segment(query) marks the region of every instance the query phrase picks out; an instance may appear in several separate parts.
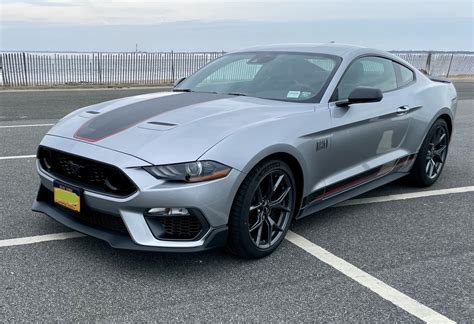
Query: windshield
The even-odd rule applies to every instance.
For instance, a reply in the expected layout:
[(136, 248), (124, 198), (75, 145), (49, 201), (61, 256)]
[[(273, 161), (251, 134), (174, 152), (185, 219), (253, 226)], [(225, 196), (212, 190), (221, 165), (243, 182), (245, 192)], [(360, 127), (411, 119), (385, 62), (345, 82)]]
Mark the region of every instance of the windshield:
[(221, 94), (239, 95), (278, 100), (302, 102), (318, 102), (342, 59), (336, 56), (310, 53), (262, 52), (246, 52), (225, 55), (202, 68), (179, 84), (173, 91), (211, 92)]

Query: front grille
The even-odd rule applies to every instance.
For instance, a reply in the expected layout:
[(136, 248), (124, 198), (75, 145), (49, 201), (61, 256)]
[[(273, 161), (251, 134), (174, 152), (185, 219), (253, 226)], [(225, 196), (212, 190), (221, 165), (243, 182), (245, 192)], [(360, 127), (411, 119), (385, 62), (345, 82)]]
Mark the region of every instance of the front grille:
[(72, 211), (54, 203), (54, 193), (43, 186), (41, 186), (38, 196), (38, 201), (43, 201), (56, 208), (61, 209), (61, 211), (70, 215), (80, 222), (90, 226), (97, 227), (112, 231), (128, 234), (126, 227), (121, 217), (115, 216), (100, 212), (96, 210), (92, 209), (87, 206), (83, 206), (83, 210), (79, 213), (72, 212)]
[(89, 209), (88, 211), (82, 213), (77, 215), (78, 219), (84, 223), (90, 225), (94, 227), (98, 227), (127, 234), (128, 232), (124, 223), (121, 217), (114, 216), (99, 212), (99, 211)]
[(119, 196), (129, 196), (137, 190), (135, 186), (129, 178), (119, 169), (111, 165), (81, 157), (60, 151), (44, 147), (40, 147), (37, 156), (43, 170), (60, 179), (66, 180), (77, 186), (99, 192)]

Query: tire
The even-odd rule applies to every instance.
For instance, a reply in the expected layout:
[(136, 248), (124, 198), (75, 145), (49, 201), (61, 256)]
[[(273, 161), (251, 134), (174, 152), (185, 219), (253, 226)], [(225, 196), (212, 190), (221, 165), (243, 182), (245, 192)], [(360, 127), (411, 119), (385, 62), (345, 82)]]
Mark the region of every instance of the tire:
[(449, 128), (446, 122), (442, 119), (437, 119), (430, 129), (419, 151), (416, 159), (409, 176), (409, 179), (413, 185), (420, 187), (427, 187), (433, 185), (437, 180), (441, 174), (445, 164), (450, 140)]
[(283, 240), (288, 230), (296, 210), (296, 187), (292, 170), (285, 162), (277, 159), (261, 161), (246, 177), (240, 187), (234, 200), (229, 218), (228, 250), (232, 253), (243, 258), (262, 258), (276, 250)]

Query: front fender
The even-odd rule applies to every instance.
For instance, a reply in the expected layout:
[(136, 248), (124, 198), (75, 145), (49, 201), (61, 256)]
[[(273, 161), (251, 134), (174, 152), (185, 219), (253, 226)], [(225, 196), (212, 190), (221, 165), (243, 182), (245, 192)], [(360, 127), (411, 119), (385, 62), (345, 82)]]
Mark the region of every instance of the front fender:
[(324, 167), (328, 162), (328, 150), (317, 152), (316, 146), (321, 137), (327, 136), (327, 129), (330, 125), (329, 118), (329, 111), (325, 109), (318, 109), (314, 112), (301, 114), (247, 127), (225, 138), (201, 156), (199, 160), (214, 160), (227, 165), (246, 174), (261, 161), (272, 154), (283, 153), (290, 155), (299, 163), (305, 180), (304, 185), (304, 192), (311, 192), (314, 188), (322, 185), (319, 180), (323, 178)]
[(299, 163), (304, 172), (306, 169), (307, 163), (302, 153), (302, 146), (308, 143), (306, 138), (297, 138), (293, 132), (288, 130), (276, 134), (275, 129), (279, 129), (277, 125), (258, 125), (258, 127), (249, 127), (225, 138), (202, 155), (199, 160), (213, 160), (225, 164), (246, 174), (256, 165), (265, 158), (272, 154), (281, 153), (291, 154)]

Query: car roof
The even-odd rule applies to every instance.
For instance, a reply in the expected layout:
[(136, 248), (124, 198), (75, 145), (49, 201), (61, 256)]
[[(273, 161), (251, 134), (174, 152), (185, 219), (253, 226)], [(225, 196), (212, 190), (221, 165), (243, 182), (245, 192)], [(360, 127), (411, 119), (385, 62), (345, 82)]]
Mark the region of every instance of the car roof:
[(236, 51), (231, 52), (233, 53), (244, 52), (265, 51), (288, 52), (316, 53), (321, 54), (327, 54), (339, 56), (344, 57), (351, 53), (352, 54), (355, 52), (359, 54), (366, 53), (381, 53), (381, 51), (360, 46), (354, 45), (334, 43), (297, 43), (293, 44), (275, 44), (251, 47)]

